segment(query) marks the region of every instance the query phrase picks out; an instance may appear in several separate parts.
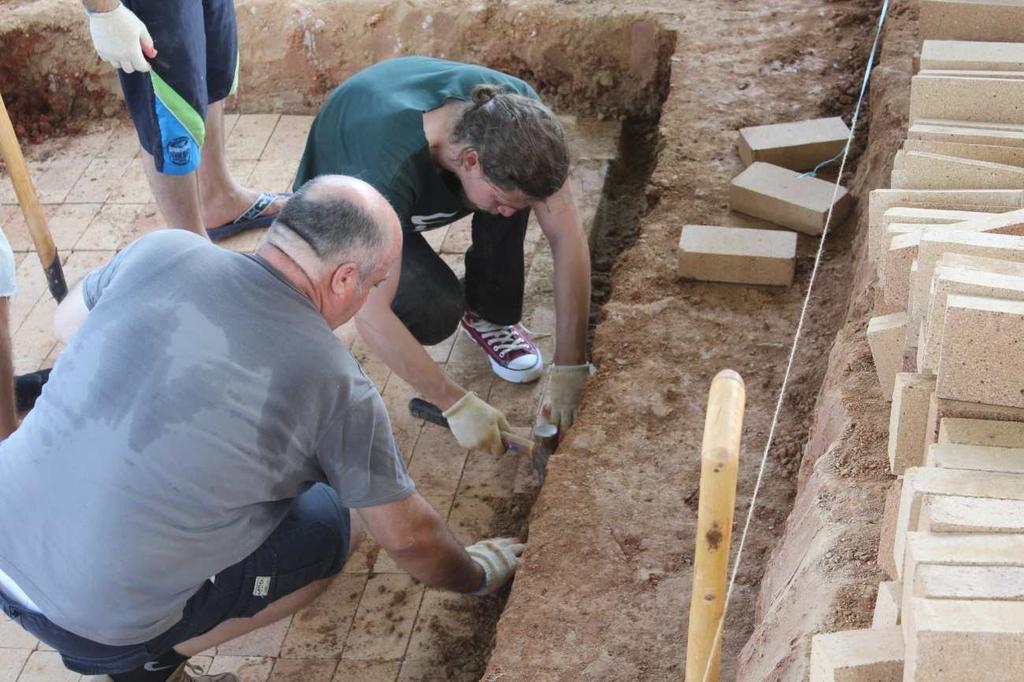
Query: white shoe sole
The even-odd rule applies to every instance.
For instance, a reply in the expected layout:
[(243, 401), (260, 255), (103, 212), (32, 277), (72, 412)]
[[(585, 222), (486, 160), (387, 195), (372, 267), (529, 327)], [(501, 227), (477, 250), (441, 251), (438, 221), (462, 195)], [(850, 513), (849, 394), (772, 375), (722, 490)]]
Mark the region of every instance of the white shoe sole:
[(544, 365), (542, 356), (538, 352), (538, 361), (533, 367), (522, 370), (515, 370), (504, 367), (488, 355), (492, 369), (497, 376), (511, 383), (531, 383), (538, 380), (543, 374)]

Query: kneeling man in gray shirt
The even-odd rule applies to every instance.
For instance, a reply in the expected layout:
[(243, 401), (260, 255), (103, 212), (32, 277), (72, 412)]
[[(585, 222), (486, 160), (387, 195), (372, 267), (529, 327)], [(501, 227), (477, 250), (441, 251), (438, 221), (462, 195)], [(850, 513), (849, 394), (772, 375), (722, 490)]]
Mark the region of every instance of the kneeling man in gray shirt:
[(463, 592), (489, 593), (509, 580), (523, 546), (513, 539), (488, 540), (464, 549), (407, 476), (380, 394), (333, 332), (359, 309), (371, 289), (397, 273), (402, 238), (399, 220), (385, 199), (367, 183), (340, 175), (312, 179), (290, 199), (253, 256), (232, 252), (184, 230), (162, 230), (142, 237), (82, 281), (59, 306), (54, 323), (66, 345), (36, 406), (0, 449), (0, 606), (7, 615), (59, 652), (68, 668), (88, 675), (108, 674), (117, 682), (234, 678), (194, 676), (186, 667), (187, 657), (286, 616), (312, 601), (341, 569), (365, 527), (402, 568), (426, 584)]

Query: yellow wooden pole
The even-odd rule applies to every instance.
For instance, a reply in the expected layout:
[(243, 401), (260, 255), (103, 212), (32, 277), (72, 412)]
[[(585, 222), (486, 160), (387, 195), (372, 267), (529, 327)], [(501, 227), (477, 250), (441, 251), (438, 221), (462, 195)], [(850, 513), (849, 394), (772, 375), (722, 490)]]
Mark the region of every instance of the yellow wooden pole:
[[(735, 502), (740, 444), (745, 403), (745, 387), (742, 377), (732, 369), (719, 372), (711, 383), (701, 453), (701, 475), (699, 496), (697, 532), (686, 658), (686, 682), (718, 682), (722, 639), (716, 640), (716, 631), (724, 614), (728, 562)], [(709, 657), (711, 661), (709, 673), (705, 678)]]

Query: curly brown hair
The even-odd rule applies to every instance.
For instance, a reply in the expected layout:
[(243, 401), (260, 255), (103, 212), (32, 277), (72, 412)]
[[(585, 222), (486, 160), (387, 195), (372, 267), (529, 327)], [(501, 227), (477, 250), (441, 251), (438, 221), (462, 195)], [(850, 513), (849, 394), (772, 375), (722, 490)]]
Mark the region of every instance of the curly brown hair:
[(474, 87), (471, 94), (471, 103), (462, 112), (452, 131), (452, 141), (466, 145), (462, 153), (472, 148), (478, 153), (483, 172), (488, 180), (498, 188), (507, 191), (517, 190), (535, 199), (546, 199), (562, 187), (568, 176), (570, 165), (570, 154), (565, 132), (560, 122), (550, 109), (532, 98), (502, 91), (496, 85), (482, 84)]

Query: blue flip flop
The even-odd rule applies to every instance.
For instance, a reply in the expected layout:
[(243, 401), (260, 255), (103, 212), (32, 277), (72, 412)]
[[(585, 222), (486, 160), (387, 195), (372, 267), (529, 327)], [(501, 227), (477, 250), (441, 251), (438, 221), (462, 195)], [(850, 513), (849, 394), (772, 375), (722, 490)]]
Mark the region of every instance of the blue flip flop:
[(234, 220), (218, 227), (206, 230), (212, 241), (220, 241), (244, 231), (269, 226), (278, 214), (261, 215), (263, 211), (281, 197), (290, 197), (291, 193), (262, 192), (248, 209)]

